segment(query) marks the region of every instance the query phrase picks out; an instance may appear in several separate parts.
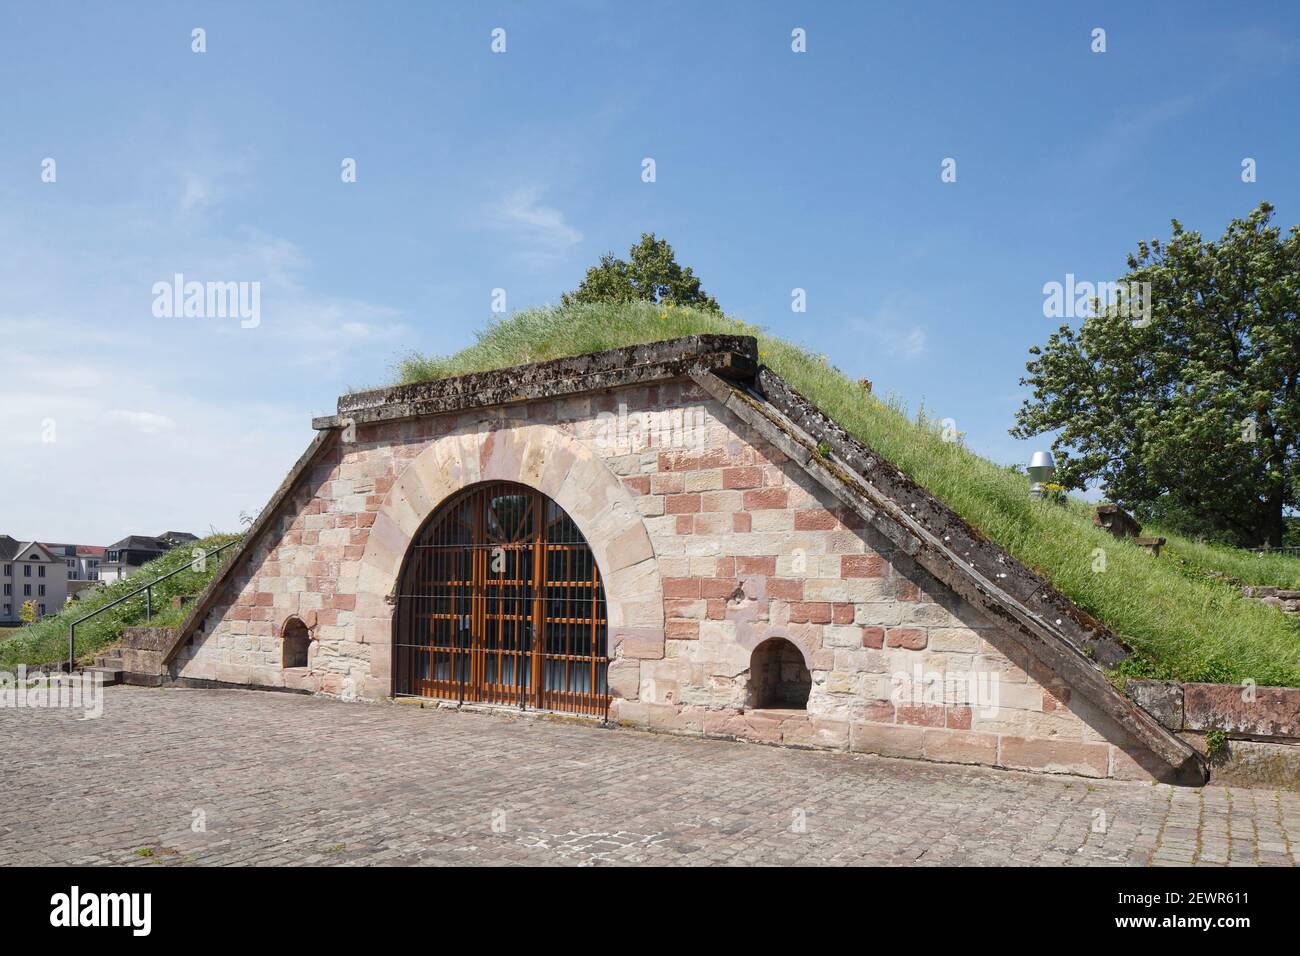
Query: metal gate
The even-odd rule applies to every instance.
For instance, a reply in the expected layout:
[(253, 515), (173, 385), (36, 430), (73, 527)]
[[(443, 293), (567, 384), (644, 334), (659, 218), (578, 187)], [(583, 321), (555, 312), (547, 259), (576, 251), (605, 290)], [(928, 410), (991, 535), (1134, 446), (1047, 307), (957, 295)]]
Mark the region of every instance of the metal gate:
[(394, 625), (394, 694), (535, 708), (603, 716), (608, 710), (606, 605), (598, 568), (588, 544), (572, 520), (554, 501), (532, 488), (508, 481), (472, 485), (439, 507), (416, 535), (400, 576)]

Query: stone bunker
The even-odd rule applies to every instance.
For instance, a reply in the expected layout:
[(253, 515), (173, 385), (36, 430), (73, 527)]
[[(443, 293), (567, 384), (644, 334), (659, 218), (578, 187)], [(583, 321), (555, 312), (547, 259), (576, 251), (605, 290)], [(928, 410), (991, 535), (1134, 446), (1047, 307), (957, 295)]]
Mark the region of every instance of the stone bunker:
[(559, 713), (661, 731), (1087, 776), (1204, 783), (1206, 763), (1188, 744), (1111, 686), (1101, 668), (1127, 654), (1118, 638), (822, 414), (761, 363), (750, 337), (703, 335), (497, 371), (342, 396), (336, 414), (313, 422), (317, 435), (160, 657), (170, 680), (284, 688), (366, 699), (405, 698)]

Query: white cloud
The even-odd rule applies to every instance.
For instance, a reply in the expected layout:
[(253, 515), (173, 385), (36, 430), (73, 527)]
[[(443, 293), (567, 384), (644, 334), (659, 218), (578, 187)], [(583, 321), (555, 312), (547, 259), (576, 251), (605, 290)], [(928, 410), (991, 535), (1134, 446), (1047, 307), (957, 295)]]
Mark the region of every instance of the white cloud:
[[(4, 340), (5, 400), (0, 403), (0, 431), (13, 454), (5, 456), (6, 495), (0, 498), (0, 534), (105, 545), (129, 533), (155, 533), (167, 528), (237, 530), (240, 513), (259, 511), (312, 437), (310, 416), (327, 412), (350, 379), (371, 377), (391, 362), (396, 341), (408, 331), (398, 308), (321, 291), (311, 260), (295, 242), (248, 227), (222, 224), (223, 177), (205, 169), (188, 176), (166, 166), (148, 182), (171, 175), (179, 190), (162, 197), (155, 190), (102, 205), (82, 204), (66, 217), (51, 215), (45, 204), (0, 206), (0, 246), (16, 252), (0, 262), (0, 339)], [(244, 329), (235, 318), (154, 318), (152, 286), (176, 273), (197, 281), (260, 282), (260, 326)], [(177, 215), (192, 212), (187, 228), (174, 228)]]
[(173, 429), (176, 424), (172, 419), (164, 415), (146, 411), (119, 409), (111, 409), (105, 412), (104, 416), (108, 421), (124, 423), (133, 429), (145, 434), (154, 434)]
[(864, 336), (878, 349), (895, 358), (912, 359), (926, 354), (928, 347), (928, 336), (925, 328), (906, 317), (905, 313), (911, 310), (897, 300), (890, 300), (869, 318), (852, 318), (848, 324), (853, 331)]
[(187, 173), (184, 178), (184, 185), (179, 203), (180, 211), (185, 214), (205, 209), (215, 201), (215, 187), (211, 180), (203, 176), (193, 173)]
[(540, 203), (541, 190), (534, 186), (514, 190), (489, 207), (488, 214), (489, 222), (519, 245), (525, 257), (535, 264), (543, 264), (562, 256), (583, 239), (582, 233), (567, 222), (563, 213), (556, 208)]

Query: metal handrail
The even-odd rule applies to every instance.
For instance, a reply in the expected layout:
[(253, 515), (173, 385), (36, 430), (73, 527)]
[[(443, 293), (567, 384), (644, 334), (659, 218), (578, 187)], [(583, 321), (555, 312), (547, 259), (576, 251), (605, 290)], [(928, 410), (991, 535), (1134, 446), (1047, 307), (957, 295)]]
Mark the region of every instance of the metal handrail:
[(1300, 557), (1300, 546), (1279, 546), (1277, 547), (1258, 547), (1249, 549), (1251, 552), (1259, 554), (1282, 554), (1287, 556)]
[(195, 562), (207, 560), (236, 544), (242, 539), (237, 538), (199, 557), (193, 557), (190, 561), (171, 571), (154, 579), (146, 584), (70, 623), (68, 650), (67, 672), (72, 674), (75, 664), (75, 630), (78, 625), (109, 609), (114, 607), (143, 592), (146, 594), (146, 623), (152, 620), (152, 586), (185, 570), (192, 569)]

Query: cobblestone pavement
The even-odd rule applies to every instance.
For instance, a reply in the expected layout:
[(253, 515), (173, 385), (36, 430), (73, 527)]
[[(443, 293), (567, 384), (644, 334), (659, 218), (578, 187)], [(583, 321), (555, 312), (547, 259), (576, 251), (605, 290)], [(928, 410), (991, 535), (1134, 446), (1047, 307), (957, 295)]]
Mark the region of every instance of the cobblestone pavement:
[(124, 863), (151, 864), (1000, 864), (1295, 863), (1300, 855), (1300, 794), (1214, 787), (1201, 790), (1045, 776), (601, 729), (586, 725), (262, 692), (114, 687), (107, 690), (103, 717), (88, 721), (69, 710), (0, 710), (0, 864)]

